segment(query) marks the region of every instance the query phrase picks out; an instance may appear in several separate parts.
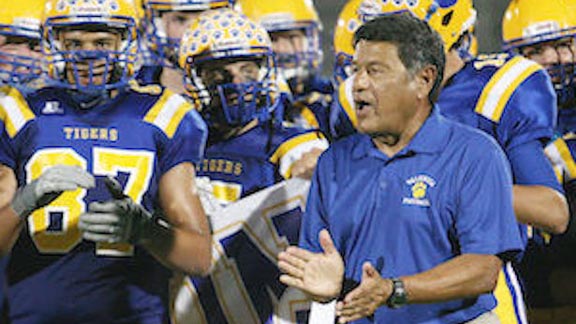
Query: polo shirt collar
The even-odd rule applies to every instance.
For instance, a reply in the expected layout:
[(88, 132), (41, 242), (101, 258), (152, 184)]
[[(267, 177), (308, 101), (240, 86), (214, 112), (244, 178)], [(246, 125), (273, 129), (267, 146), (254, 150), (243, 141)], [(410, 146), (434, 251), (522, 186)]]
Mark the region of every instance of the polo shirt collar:
[[(404, 155), (409, 152), (418, 153), (427, 153), (431, 154), (440, 152), (444, 149), (448, 142), (450, 133), (447, 121), (444, 117), (440, 115), (439, 110), (435, 105), (429, 116), (411, 141), (406, 147), (396, 154), (396, 156)], [(369, 136), (364, 135), (360, 138), (358, 143), (351, 154), (355, 158), (360, 158), (368, 155), (386, 157), (383, 153), (377, 149)]]

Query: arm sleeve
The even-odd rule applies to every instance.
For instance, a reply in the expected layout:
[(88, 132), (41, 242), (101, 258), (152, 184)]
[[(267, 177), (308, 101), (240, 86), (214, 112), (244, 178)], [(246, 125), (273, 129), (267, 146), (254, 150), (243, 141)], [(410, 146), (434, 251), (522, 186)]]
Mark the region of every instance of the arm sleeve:
[(177, 131), (171, 139), (168, 139), (163, 148), (159, 163), (161, 173), (163, 174), (178, 164), (185, 162), (190, 162), (194, 164), (198, 163), (203, 156), (208, 133), (206, 125), (199, 114), (194, 110), (189, 110), (186, 114), (179, 125)]
[(543, 142), (547, 142), (552, 138), (557, 116), (557, 112), (556, 95), (549, 77), (545, 71), (541, 69), (532, 75), (517, 87), (504, 109), (503, 115), (498, 127), (498, 135), (507, 150), (514, 148), (515, 146), (536, 140)]
[(515, 146), (506, 150), (507, 155), (510, 162), (515, 184), (524, 185), (540, 185), (548, 187), (563, 193), (562, 186), (558, 181), (551, 163), (545, 154), (541, 142), (537, 140), (533, 140)]
[(456, 230), (462, 253), (488, 254), (513, 256), (522, 250), (523, 246), (517, 222), (513, 211), (512, 200), (512, 183), (509, 166), (503, 153), (497, 145), (491, 141), (485, 140), (470, 146), (467, 151), (468, 159), (459, 176), (459, 183), (457, 191), (459, 195), (457, 212), (455, 222)]

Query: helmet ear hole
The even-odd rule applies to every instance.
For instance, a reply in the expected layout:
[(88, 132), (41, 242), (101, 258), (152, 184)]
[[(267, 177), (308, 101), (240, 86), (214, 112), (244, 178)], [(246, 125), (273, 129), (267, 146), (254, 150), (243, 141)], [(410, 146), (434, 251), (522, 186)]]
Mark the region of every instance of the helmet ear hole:
[(447, 26), (449, 25), (453, 15), (454, 11), (452, 9), (451, 11), (444, 15), (442, 19), (442, 24), (443, 26)]

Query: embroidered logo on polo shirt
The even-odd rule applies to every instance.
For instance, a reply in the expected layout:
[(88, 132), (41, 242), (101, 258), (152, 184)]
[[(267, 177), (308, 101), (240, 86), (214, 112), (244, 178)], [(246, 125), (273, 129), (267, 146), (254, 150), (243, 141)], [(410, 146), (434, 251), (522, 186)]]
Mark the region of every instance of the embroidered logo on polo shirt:
[(436, 183), (434, 179), (427, 175), (420, 174), (409, 178), (406, 183), (410, 188), (411, 197), (403, 197), (402, 203), (409, 205), (415, 205), (425, 207), (430, 207), (430, 202), (427, 197), (427, 193), (430, 188), (435, 187)]

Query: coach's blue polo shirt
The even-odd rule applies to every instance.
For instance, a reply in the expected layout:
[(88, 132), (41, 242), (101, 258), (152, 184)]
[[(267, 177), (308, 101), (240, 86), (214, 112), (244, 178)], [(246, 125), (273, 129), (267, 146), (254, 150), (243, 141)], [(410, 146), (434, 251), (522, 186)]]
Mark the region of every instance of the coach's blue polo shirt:
[[(335, 143), (321, 156), (313, 180), (306, 212), (303, 218), (300, 246), (316, 252), (321, 251), (317, 233), (327, 227), (346, 263), (345, 276), (357, 281), (361, 281), (362, 265), (367, 260), (379, 269), (382, 277), (395, 277), (415, 274), (428, 270), (461, 254), (467, 253), (496, 255), (505, 253), (509, 257), (521, 251), (522, 245), (512, 206), (512, 181), (508, 163), (502, 151), (492, 138), (474, 129), (445, 119), (435, 109), (406, 148), (390, 158), (377, 149), (368, 135), (357, 134)], [(495, 307), (495, 301), (490, 293), (479, 297), (432, 304), (414, 304), (395, 310), (380, 306), (375, 315), (375, 323), (460, 323), (471, 319)]]

